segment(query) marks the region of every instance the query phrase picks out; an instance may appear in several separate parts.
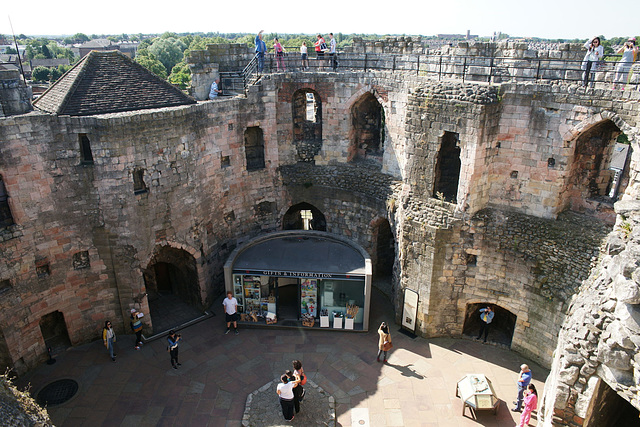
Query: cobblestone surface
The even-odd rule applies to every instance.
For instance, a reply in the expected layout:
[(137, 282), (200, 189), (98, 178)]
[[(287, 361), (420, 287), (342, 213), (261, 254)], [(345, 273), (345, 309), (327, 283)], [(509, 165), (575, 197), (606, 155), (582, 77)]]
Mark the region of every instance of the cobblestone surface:
[(324, 390), (312, 381), (308, 380), (305, 386), (305, 396), (299, 411), (290, 422), (284, 421), (276, 390), (279, 381), (275, 380), (266, 384), (262, 387), (249, 394), (242, 423), (243, 427), (276, 426), (296, 425), (303, 426), (335, 426), (335, 399)]

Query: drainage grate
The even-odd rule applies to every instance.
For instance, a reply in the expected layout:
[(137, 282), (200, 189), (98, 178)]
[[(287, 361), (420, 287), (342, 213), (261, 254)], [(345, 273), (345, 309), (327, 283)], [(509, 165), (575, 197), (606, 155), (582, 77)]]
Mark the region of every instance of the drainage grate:
[(78, 384), (75, 380), (69, 379), (62, 379), (53, 382), (47, 385), (38, 392), (36, 399), (37, 403), (43, 406), (47, 405), (48, 406), (59, 405), (71, 399), (78, 391)]

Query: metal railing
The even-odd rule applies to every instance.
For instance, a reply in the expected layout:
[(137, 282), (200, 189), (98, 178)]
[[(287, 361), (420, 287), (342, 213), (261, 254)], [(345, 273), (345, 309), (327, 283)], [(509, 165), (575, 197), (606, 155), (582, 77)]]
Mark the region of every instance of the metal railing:
[[(404, 73), (429, 77), (439, 80), (452, 79), (466, 81), (494, 83), (513, 82), (561, 82), (579, 84), (586, 82), (583, 67), (583, 61), (542, 58), (490, 57), (446, 55), (414, 55), (358, 53), (345, 53), (317, 55), (312, 51), (305, 63), (299, 53), (288, 53), (282, 56), (277, 56), (272, 53), (265, 54), (263, 70), (259, 70), (259, 62), (256, 55), (236, 78), (241, 79), (244, 89), (258, 79), (261, 74), (284, 72), (307, 72), (380, 71)], [(592, 87), (611, 88), (616, 78), (616, 69), (620, 55), (608, 55), (605, 60), (593, 65), (587, 84)], [(619, 85), (629, 85), (636, 91), (640, 83), (640, 62), (631, 65), (629, 73), (617, 76), (621, 79), (627, 79)]]

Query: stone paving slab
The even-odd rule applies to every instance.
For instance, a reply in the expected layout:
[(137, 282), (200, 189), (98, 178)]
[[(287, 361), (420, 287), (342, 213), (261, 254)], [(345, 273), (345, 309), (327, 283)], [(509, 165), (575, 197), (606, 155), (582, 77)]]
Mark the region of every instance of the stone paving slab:
[[(446, 338), (428, 339), (411, 339), (397, 332), (397, 326), (391, 331), (395, 345), (386, 364), (376, 362), (378, 337), (376, 327), (382, 320), (393, 324), (392, 305), (383, 294), (374, 289), (371, 314), (372, 330), (365, 333), (302, 329), (240, 329), (240, 335), (224, 335), (224, 316), (219, 315), (182, 330), (184, 344), (180, 350), (181, 369), (172, 370), (164, 339), (151, 342), (138, 351), (133, 349), (134, 336), (120, 336), (117, 363), (111, 361), (100, 340), (70, 349), (58, 355), (56, 364), (42, 366), (17, 379), (16, 383), (20, 388), (30, 384), (33, 394), (56, 379), (74, 378), (80, 386), (77, 396), (63, 404), (48, 409), (55, 426), (181, 426), (241, 426), (249, 394), (267, 384), (274, 384), (284, 370), (291, 369), (291, 360), (302, 360), (308, 378), (334, 398), (337, 427), (368, 425), (372, 427), (402, 426), (515, 426), (520, 414), (510, 412), (509, 407), (516, 396), (516, 381), (520, 364), (527, 363), (532, 367), (535, 384), (541, 393), (548, 372), (514, 352), (470, 340)], [(475, 420), (468, 410), (462, 416), (462, 403), (455, 396), (455, 383), (467, 373), (484, 373), (491, 379), (498, 397), (502, 403), (497, 415), (482, 413)], [(265, 398), (270, 410), (283, 421), (276, 393), (268, 391)], [(292, 424), (305, 425), (296, 418)], [(535, 416), (531, 425), (538, 425)]]

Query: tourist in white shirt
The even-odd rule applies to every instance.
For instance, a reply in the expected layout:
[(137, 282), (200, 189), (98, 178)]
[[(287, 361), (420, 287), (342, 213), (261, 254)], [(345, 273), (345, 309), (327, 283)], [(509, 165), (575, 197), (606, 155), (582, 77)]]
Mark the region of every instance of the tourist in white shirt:
[(228, 290), (227, 297), (223, 301), (223, 305), (225, 310), (225, 314), (227, 327), (225, 334), (228, 334), (230, 331), (230, 324), (233, 323), (236, 335), (238, 335), (237, 322), (238, 315), (237, 312), (237, 299), (232, 296), (232, 292)]
[(299, 382), (298, 380), (290, 381), (288, 376), (284, 373), (281, 377), (281, 383), (277, 385), (277, 389), (276, 391), (279, 396), (280, 403), (281, 405), (284, 418), (287, 422), (293, 420), (294, 416), (294, 394), (293, 389), (297, 386)]

